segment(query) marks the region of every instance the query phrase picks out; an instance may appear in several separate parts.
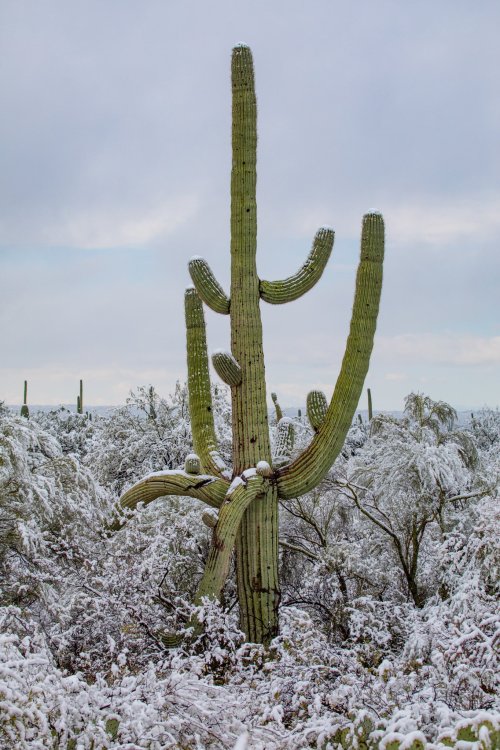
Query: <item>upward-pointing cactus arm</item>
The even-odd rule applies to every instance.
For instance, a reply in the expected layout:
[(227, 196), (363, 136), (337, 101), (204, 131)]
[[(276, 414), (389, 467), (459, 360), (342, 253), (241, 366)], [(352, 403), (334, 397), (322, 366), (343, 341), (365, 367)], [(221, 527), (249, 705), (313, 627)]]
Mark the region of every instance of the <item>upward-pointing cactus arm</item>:
[(312, 428), (316, 432), (318, 432), (326, 416), (328, 408), (328, 403), (325, 395), (322, 391), (314, 390), (307, 395), (306, 405), (308, 418)]
[(349, 334), (341, 369), (326, 416), (317, 433), (307, 448), (295, 461), (278, 471), (277, 482), (279, 498), (289, 499), (306, 493), (315, 487), (326, 474), (340, 452), (360, 398), (372, 351), (382, 284), (382, 271), (384, 251), (384, 224), (381, 214), (371, 213), (364, 216), (361, 243), (361, 256), (356, 279), (356, 288)]
[(320, 278), (331, 254), (334, 241), (334, 233), (332, 229), (326, 228), (320, 228), (314, 238), (312, 249), (302, 267), (293, 275), (283, 280), (273, 281), (260, 280), (260, 295), (263, 300), (272, 304), (283, 304), (295, 300), (310, 290)]
[(229, 314), (230, 308), (230, 301), (215, 277), (207, 262), (203, 258), (196, 256), (189, 261), (189, 271), (193, 282), (199, 295), (205, 304), (217, 313), (225, 314)]
[(187, 346), (188, 393), (194, 451), (200, 457), (203, 468), (210, 474), (221, 476), (225, 472), (226, 468), (218, 452), (218, 445), (215, 432), (209, 373), (205, 323), (202, 302), (195, 289), (191, 287), (185, 290), (185, 310)]

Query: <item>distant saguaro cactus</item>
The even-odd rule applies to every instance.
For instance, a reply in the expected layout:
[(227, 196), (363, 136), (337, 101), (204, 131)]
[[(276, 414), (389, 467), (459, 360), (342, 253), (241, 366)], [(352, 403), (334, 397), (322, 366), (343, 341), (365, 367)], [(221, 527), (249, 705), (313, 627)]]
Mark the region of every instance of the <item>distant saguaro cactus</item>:
[(276, 421), (279, 422), (283, 417), (283, 413), (280, 405), (277, 398), (277, 394), (273, 392), (271, 394), (271, 398), (275, 407), (276, 417)]
[(23, 404), (21, 407), (20, 415), (26, 418), (29, 418), (29, 409), (27, 403), (27, 396), (28, 384), (26, 380), (24, 382), (24, 393)]
[(83, 382), (80, 378), (79, 385), (79, 394), (77, 397), (77, 413), (79, 414), (83, 414)]
[[(230, 297), (226, 294), (203, 258), (195, 257), (188, 263), (194, 286), (186, 290), (185, 299), (189, 403), (195, 456), (190, 456), (184, 471), (165, 471), (149, 475), (126, 491), (119, 502), (124, 510), (166, 495), (185, 495), (198, 498), (218, 511), (209, 555), (197, 595), (197, 602), (204, 596), (219, 597), (228, 574), (232, 550), (235, 545), (240, 624), (249, 641), (267, 643), (277, 633), (280, 592), (278, 577), (278, 499), (295, 498), (313, 489), (321, 481), (339, 453), (359, 400), (371, 355), (381, 292), (384, 245), (384, 226), (382, 216), (374, 211), (363, 217), (361, 249), (350, 329), (340, 372), (330, 403), (315, 402), (316, 431), (308, 447), (296, 458), (273, 462), (269, 433), (260, 303), (282, 304), (297, 299), (318, 281), (330, 256), (334, 240), (334, 230), (325, 227), (317, 230), (310, 254), (296, 274), (279, 281), (261, 280), (256, 269), (257, 229), (256, 192), (256, 105), (252, 56), (249, 47), (242, 45), (233, 48), (232, 70), (231, 281)], [(202, 302), (218, 313), (230, 315), (231, 349), (214, 354), (213, 364), (220, 377), (231, 387), (233, 440), (231, 469), (226, 467), (219, 456), (212, 412), (205, 325)], [(285, 420), (282, 424), (282, 444), (289, 455), (293, 438)]]

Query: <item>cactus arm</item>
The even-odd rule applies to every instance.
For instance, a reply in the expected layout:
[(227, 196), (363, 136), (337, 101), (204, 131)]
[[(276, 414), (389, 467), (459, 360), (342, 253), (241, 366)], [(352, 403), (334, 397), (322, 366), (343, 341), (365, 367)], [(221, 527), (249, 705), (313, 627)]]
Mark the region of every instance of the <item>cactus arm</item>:
[(139, 503), (147, 505), (156, 499), (168, 495), (187, 496), (199, 499), (214, 508), (219, 508), (223, 502), (229, 485), (227, 481), (210, 475), (202, 474), (194, 475), (182, 470), (168, 470), (170, 471), (155, 472), (145, 477), (128, 489), (121, 497), (119, 501), (119, 509), (124, 510), (135, 510)]
[(328, 403), (325, 395), (322, 391), (312, 390), (307, 396), (306, 405), (308, 418), (312, 428), (316, 432), (318, 432), (321, 425), (324, 421), (328, 408)]
[(230, 301), (215, 277), (207, 262), (201, 257), (195, 256), (189, 262), (189, 271), (193, 282), (200, 297), (210, 309), (218, 313), (225, 314), (229, 314), (230, 306)]
[(218, 451), (218, 445), (215, 431), (209, 373), (205, 323), (202, 302), (195, 289), (191, 287), (185, 290), (185, 312), (187, 347), (188, 393), (194, 451), (200, 457), (202, 465), (208, 473), (223, 477), (226, 469)]
[(264, 280), (260, 280), (260, 295), (263, 300), (272, 304), (283, 304), (295, 300), (311, 289), (321, 277), (332, 251), (334, 240), (334, 233), (332, 229), (326, 228), (320, 228), (314, 238), (312, 248), (306, 260), (297, 273), (283, 280), (269, 282)]
[(273, 466), (277, 467), (286, 463), (289, 463), (294, 444), (295, 436), (295, 431), (292, 419), (283, 416), (278, 423), (276, 431), (276, 435), (273, 456)]
[(241, 382), (242, 378), (242, 374), (241, 367), (230, 352), (220, 350), (213, 353), (212, 358), (212, 362), (215, 370), (223, 382), (232, 387), (238, 386)]
[(382, 216), (374, 212), (364, 216), (361, 245), (361, 256), (356, 279), (356, 288), (349, 334), (340, 372), (324, 422), (305, 451), (294, 462), (276, 472), (279, 497), (285, 499), (297, 497), (313, 489), (326, 474), (340, 452), (360, 398), (370, 359), (376, 326), (382, 282), (382, 270), (384, 250), (384, 226)]
[(203, 576), (198, 587), (195, 602), (199, 604), (204, 596), (219, 598), (228, 575), (231, 557), (240, 523), (246, 510), (251, 503), (265, 496), (265, 490), (266, 480), (257, 474), (255, 469), (249, 469), (234, 480), (228, 490), (224, 501), (220, 509), (211, 547)]

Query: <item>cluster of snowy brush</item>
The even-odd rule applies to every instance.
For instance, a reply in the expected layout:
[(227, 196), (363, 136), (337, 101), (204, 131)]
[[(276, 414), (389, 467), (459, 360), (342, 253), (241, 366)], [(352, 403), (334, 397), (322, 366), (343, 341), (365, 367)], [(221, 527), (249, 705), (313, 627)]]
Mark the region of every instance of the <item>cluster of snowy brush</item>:
[[(269, 649), (245, 643), (237, 627), (233, 583), (225, 587), (223, 607), (207, 601), (197, 614), (206, 623), (203, 635), (185, 639), (181, 649), (165, 650), (157, 631), (181, 629), (193, 612), (189, 604), (207, 555), (210, 531), (201, 521), (202, 510), (188, 499), (161, 500), (142, 511), (119, 532), (109, 537), (104, 532), (112, 505), (123, 486), (150, 471), (180, 466), (192, 447), (183, 387), (165, 402), (142, 388), (125, 407), (99, 420), (57, 412), (23, 419), (0, 408), (0, 746), (5, 748), (124, 749), (202, 748), (257, 749), (347, 748), (397, 750), (452, 747), (473, 750), (500, 747), (498, 577), (500, 564), (498, 492), (499, 478), (500, 414), (486, 410), (457, 431), (443, 403), (409, 399), (404, 417), (354, 427), (338, 462), (322, 488), (282, 509), (282, 589), (281, 633)], [(230, 450), (229, 408), (220, 388), (216, 396), (216, 420), (222, 446)], [(296, 423), (298, 439), (307, 439), (307, 425)]]

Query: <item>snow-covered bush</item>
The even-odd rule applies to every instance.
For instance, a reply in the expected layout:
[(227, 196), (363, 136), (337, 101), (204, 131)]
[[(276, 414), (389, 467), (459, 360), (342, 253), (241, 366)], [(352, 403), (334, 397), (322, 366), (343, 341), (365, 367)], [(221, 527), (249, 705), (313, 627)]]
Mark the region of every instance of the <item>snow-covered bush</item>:
[[(192, 598), (204, 566), (211, 532), (201, 521), (203, 508), (189, 498), (166, 498), (138, 511), (119, 532), (110, 533), (107, 523), (121, 486), (144, 473), (184, 459), (191, 448), (188, 422), (184, 420), (182, 387), (164, 403), (152, 389), (139, 389), (126, 407), (98, 420), (58, 413), (22, 419), (0, 408), (0, 746), (7, 748), (140, 748), (244, 748), (262, 750), (353, 748), (490, 750), (500, 744), (498, 662), (500, 627), (497, 604), (500, 567), (498, 493), (499, 462), (494, 418), (487, 416), (488, 440), (482, 440), (477, 423), (461, 433), (452, 429), (452, 407), (423, 397), (412, 397), (405, 417), (354, 425), (344, 452), (318, 490), (283, 507), (280, 532), (283, 600), (280, 635), (268, 649), (241, 641), (231, 582), (225, 589), (222, 606), (207, 600), (195, 611), (204, 628), (168, 651), (166, 636), (183, 631), (193, 615)], [(227, 444), (228, 400), (222, 391), (214, 395), (219, 435)], [(417, 608), (402, 561), (416, 564), (415, 579), (420, 596)], [(308, 440), (308, 428), (297, 421), (298, 441)], [(422, 530), (415, 556), (414, 528)]]
[[(193, 450), (186, 387), (178, 383), (174, 393), (167, 399), (161, 398), (152, 387), (141, 387), (131, 393), (125, 406), (112, 411), (107, 419), (98, 420), (94, 430), (93, 439), (85, 459), (86, 465), (90, 466), (97, 480), (119, 496), (124, 488), (150, 472), (183, 467), (185, 456)], [(225, 458), (230, 450), (230, 410), (225, 387), (214, 388), (213, 398), (214, 420), (220, 444), (221, 455)]]

